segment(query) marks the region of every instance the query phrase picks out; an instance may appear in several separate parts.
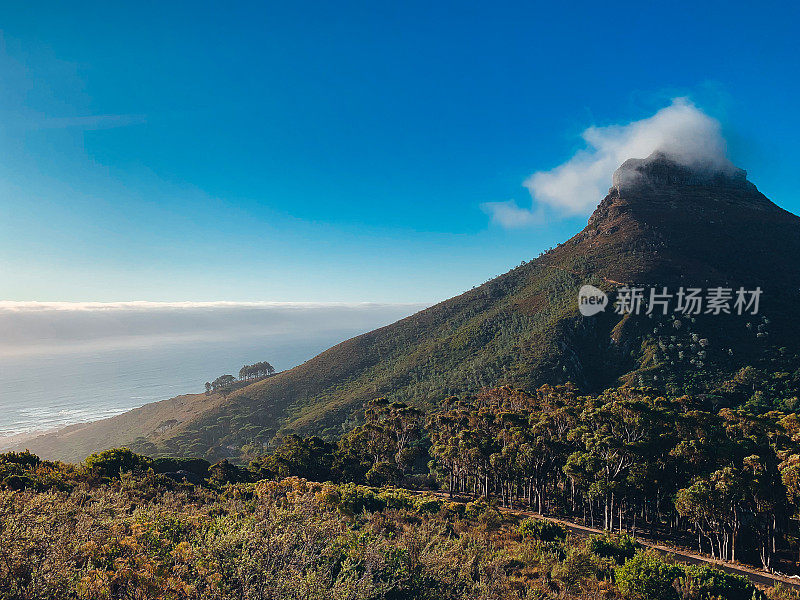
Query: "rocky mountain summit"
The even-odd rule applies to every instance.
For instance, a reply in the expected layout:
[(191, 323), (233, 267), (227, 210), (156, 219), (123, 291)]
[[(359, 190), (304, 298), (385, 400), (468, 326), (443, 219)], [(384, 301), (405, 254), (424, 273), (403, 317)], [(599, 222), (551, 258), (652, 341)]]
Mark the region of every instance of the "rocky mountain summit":
[(589, 255), (611, 246), (622, 252), (620, 246), (641, 248), (636, 272), (625, 273), (626, 280), (661, 281), (668, 283), (762, 285), (774, 288), (777, 293), (800, 287), (800, 266), (788, 257), (800, 254), (800, 219), (771, 202), (746, 177), (746, 171), (731, 166), (724, 170), (681, 165), (658, 152), (645, 159), (628, 159), (614, 174), (611, 189), (590, 218), (587, 227), (573, 239)]
[(726, 162), (717, 164), (706, 161), (702, 162), (688, 163), (676, 157), (671, 157), (657, 150), (645, 159), (632, 158), (625, 161), (612, 175), (612, 186), (618, 189), (622, 187), (631, 188), (648, 186), (652, 187), (663, 186), (707, 186), (756, 189), (754, 185), (748, 181), (746, 171)]

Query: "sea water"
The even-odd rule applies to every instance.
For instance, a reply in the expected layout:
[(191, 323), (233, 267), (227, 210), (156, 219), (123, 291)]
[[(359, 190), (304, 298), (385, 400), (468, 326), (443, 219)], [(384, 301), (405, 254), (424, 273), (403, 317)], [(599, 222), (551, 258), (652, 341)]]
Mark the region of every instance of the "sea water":
[(204, 392), (204, 383), (224, 374), (237, 375), (242, 366), (268, 360), (278, 371), (292, 368), (338, 342), (400, 319), (420, 309), (421, 305), (199, 302), (160, 303), (144, 302), (98, 303), (1, 301), (0, 306), (0, 449), (16, 444), (20, 435), (113, 416), (143, 405), (179, 395)]
[(267, 360), (278, 370), (290, 368), (312, 357), (326, 348), (360, 332), (352, 330), (340, 330), (306, 338), (270, 336), (210, 343), (187, 342), (181, 343), (162, 342), (157, 345), (131, 348), (63, 352), (22, 356), (0, 357), (0, 438), (12, 435), (56, 428), (79, 422), (91, 421), (113, 416), (148, 403), (184, 394), (203, 392), (205, 382), (224, 374), (237, 375), (241, 366)]

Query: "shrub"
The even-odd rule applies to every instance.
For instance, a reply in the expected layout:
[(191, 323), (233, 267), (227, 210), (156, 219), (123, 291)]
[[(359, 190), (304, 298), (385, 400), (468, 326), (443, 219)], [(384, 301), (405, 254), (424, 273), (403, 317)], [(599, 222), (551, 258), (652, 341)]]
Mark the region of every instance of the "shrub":
[(762, 594), (760, 598), (769, 598), (769, 600), (796, 600), (800, 597), (800, 593), (793, 587), (782, 582), (778, 582), (772, 587), (767, 590), (766, 594)]
[(353, 484), (345, 484), (340, 487), (340, 497), (339, 510), (346, 514), (355, 515), (360, 514), (365, 511), (370, 512), (382, 511), (386, 506), (386, 502), (377, 496), (374, 491), (367, 487)]
[(379, 500), (384, 501), (386, 508), (412, 510), (415, 508), (416, 498), (411, 494), (405, 490), (394, 488), (390, 488), (381, 491), (377, 496)]
[(124, 447), (104, 451), (99, 453), (95, 453), (86, 458), (85, 463), (88, 469), (102, 477), (117, 478), (123, 473), (141, 470), (145, 470), (152, 465), (152, 461), (147, 457), (134, 453), (129, 449)]
[(401, 473), (397, 466), (392, 463), (386, 462), (381, 462), (374, 465), (366, 474), (366, 480), (370, 485), (378, 487), (388, 484), (393, 484), (397, 482), (401, 475)]
[(598, 569), (595, 558), (584, 549), (575, 549), (568, 554), (564, 560), (553, 568), (552, 577), (563, 582), (567, 590), (571, 592), (576, 592), (580, 590), (582, 581), (587, 578), (596, 576)]
[(465, 517), (468, 519), (476, 519), (485, 512), (491, 508), (488, 502), (482, 498), (479, 499), (466, 504), (465, 511)]
[(11, 452), (0, 454), (0, 464), (14, 464), (19, 465), (23, 468), (35, 468), (41, 464), (41, 459), (27, 450), (20, 452)]
[(323, 506), (331, 506), (335, 507), (340, 504), (341, 500), (338, 489), (334, 486), (330, 485), (325, 485), (320, 492), (316, 493), (315, 496), (316, 500)]
[(20, 475), (13, 474), (15, 475), (10, 475), (2, 479), (2, 484), (12, 490), (20, 491), (26, 489), (37, 489), (37, 483), (35, 479), (26, 474)]
[(425, 514), (433, 514), (438, 513), (441, 509), (444, 502), (440, 499), (422, 496), (416, 500), (416, 509), (418, 513)]
[(561, 525), (547, 520), (526, 518), (522, 522), (518, 528), (518, 533), (525, 538), (533, 538), (548, 542), (566, 539), (567, 533), (566, 529)]
[(609, 558), (614, 560), (617, 564), (621, 565), (634, 556), (636, 552), (641, 546), (636, 540), (627, 534), (607, 534), (593, 535), (587, 541), (587, 549), (593, 554), (602, 558)]
[(751, 600), (756, 589), (750, 581), (744, 576), (726, 573), (722, 571), (705, 566), (690, 566), (685, 569), (686, 573), (685, 577), (680, 583), (681, 587), (694, 591), (698, 600)]
[(263, 503), (270, 504), (274, 503), (279, 504), (290, 504), (299, 500), (306, 501), (309, 497), (314, 497), (325, 489), (324, 485), (314, 482), (310, 482), (302, 478), (296, 477), (290, 477), (278, 481), (268, 480), (259, 481), (254, 488), (255, 496)]
[(462, 503), (456, 502), (447, 502), (445, 505), (445, 509), (447, 512), (447, 514), (453, 516), (457, 518), (463, 518), (465, 514), (466, 510), (466, 506)]
[(668, 564), (659, 556), (650, 552), (640, 552), (615, 570), (617, 586), (625, 598), (632, 600), (678, 600), (678, 593), (673, 584), (685, 573), (682, 568), (673, 564)]
[(497, 508), (490, 506), (483, 512), (480, 515), (477, 519), (479, 526), (485, 531), (498, 530), (503, 522), (503, 516)]
[(221, 486), (227, 484), (247, 482), (251, 479), (251, 473), (247, 470), (230, 463), (226, 458), (208, 467), (208, 476), (207, 480), (214, 485)]

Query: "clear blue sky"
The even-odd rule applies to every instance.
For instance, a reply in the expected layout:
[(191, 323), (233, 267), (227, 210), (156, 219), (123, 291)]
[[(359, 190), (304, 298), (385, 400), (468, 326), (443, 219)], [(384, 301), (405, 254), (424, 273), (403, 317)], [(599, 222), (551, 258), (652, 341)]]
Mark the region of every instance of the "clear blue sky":
[(4, 2), (0, 15), (0, 300), (94, 301), (143, 300), (432, 301), (449, 297), (531, 258), (582, 228), (586, 217), (553, 218), (511, 231), (492, 223), (480, 204), (510, 200), (531, 203), (522, 183), (532, 172), (554, 168), (581, 147), (580, 132), (590, 125), (622, 124), (652, 115), (676, 96), (686, 96), (723, 124), (731, 157), (778, 205), (800, 213), (800, 154), (798, 8), (786, 3), (703, 3), (409, 2), (136, 2)]

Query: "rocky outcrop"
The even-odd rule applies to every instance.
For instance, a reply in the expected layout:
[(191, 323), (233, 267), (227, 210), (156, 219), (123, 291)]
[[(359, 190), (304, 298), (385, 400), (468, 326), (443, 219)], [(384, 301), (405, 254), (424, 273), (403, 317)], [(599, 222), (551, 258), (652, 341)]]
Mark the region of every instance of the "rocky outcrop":
[(712, 186), (716, 188), (741, 188), (755, 190), (755, 186), (747, 180), (747, 172), (730, 164), (719, 165), (708, 163), (685, 164), (658, 151), (643, 159), (629, 158), (612, 175), (612, 186), (620, 191), (645, 186), (653, 187), (664, 186)]

